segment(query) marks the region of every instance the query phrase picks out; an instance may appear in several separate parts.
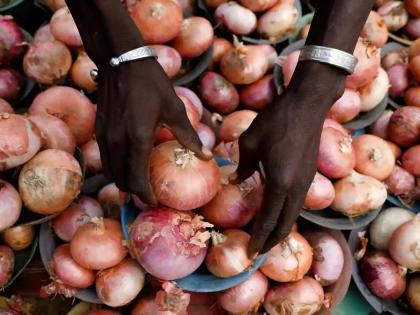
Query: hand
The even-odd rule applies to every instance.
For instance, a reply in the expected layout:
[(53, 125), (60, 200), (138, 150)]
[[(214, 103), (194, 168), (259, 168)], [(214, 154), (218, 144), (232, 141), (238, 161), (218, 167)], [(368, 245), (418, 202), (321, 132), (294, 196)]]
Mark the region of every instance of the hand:
[(96, 133), (105, 175), (110, 180), (114, 181), (119, 189), (126, 192), (134, 193), (144, 202), (153, 205), (157, 203), (149, 181), (149, 155), (154, 143), (155, 129), (159, 123), (171, 129), (178, 141), (201, 158), (208, 159), (212, 157), (211, 152), (203, 148), (202, 144), (187, 117), (185, 108), (181, 100), (177, 97), (170, 81), (157, 61), (152, 59), (148, 59), (121, 65), (117, 68), (105, 67), (99, 68), (98, 89), (98, 107), (96, 123)]

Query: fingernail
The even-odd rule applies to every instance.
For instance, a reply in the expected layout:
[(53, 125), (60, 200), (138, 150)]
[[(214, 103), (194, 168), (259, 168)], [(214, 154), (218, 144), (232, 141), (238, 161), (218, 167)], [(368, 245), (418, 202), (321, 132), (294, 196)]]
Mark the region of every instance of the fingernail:
[(233, 183), (236, 182), (238, 176), (236, 172), (234, 173), (232, 173), (229, 177), (229, 182)]
[(202, 149), (203, 154), (207, 156), (208, 157), (213, 157), (213, 154), (212, 153), (207, 147), (203, 146)]

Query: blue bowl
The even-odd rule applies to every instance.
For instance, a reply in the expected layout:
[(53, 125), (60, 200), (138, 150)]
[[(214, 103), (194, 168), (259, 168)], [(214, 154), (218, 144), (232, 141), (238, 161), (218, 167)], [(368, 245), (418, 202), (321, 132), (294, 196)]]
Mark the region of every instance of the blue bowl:
[[(216, 292), (225, 290), (233, 287), (245, 281), (261, 267), (265, 260), (266, 256), (263, 255), (254, 260), (251, 268), (235, 276), (228, 278), (220, 278), (215, 276), (208, 272), (197, 271), (190, 275), (181, 279), (175, 280), (178, 286), (184, 290), (192, 292)], [(122, 207), (121, 216), (121, 222), (125, 239), (130, 240), (129, 230), (128, 228), (130, 223), (134, 221), (140, 211), (130, 202)], [(215, 158), (215, 159), (219, 166), (232, 165), (232, 162), (219, 158)]]

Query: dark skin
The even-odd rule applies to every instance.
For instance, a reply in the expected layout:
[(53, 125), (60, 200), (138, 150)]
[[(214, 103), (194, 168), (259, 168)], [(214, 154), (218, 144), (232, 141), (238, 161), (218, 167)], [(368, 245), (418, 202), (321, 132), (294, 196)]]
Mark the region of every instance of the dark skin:
[[(144, 201), (152, 205), (157, 203), (149, 182), (148, 171), (148, 158), (153, 146), (155, 129), (160, 123), (169, 127), (180, 142), (202, 159), (211, 159), (211, 153), (203, 147), (188, 119), (183, 104), (175, 93), (171, 83), (156, 60), (150, 59), (128, 63), (116, 68), (109, 67), (109, 59), (144, 44), (140, 34), (119, 0), (67, 0), (68, 6), (79, 28), (86, 51), (98, 67), (100, 75), (98, 83), (98, 109), (96, 131), (105, 175), (116, 183), (121, 190), (136, 194)], [(307, 192), (316, 172), (316, 160), (323, 122), (330, 107), (343, 93), (347, 73), (335, 67), (311, 61), (301, 61), (298, 65), (291, 81), (284, 93), (276, 98), (271, 106), (261, 112), (249, 128), (240, 138), (240, 161), (237, 172), (230, 180), (238, 182), (244, 180), (256, 170), (260, 161), (265, 169), (266, 179), (263, 207), (256, 219), (249, 248), (249, 257), (268, 251), (287, 235), (298, 216)], [(361, 30), (373, 5), (373, 0), (323, 0), (315, 15), (306, 44), (332, 47), (352, 53)]]

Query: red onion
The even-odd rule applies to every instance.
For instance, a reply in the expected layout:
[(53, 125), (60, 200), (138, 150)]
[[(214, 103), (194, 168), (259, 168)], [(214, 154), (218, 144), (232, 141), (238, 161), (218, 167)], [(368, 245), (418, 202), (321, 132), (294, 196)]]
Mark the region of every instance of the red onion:
[(40, 114), (31, 115), (27, 118), (39, 129), (43, 141), (42, 148), (45, 149), (57, 149), (65, 151), (71, 154), (75, 152), (76, 142), (75, 137), (66, 123), (60, 119), (54, 116), (44, 113), (38, 113)]
[(131, 7), (131, 16), (141, 33), (144, 40), (147, 44), (161, 44), (169, 41), (175, 38), (180, 33), (183, 20), (181, 8), (176, 1), (168, 0), (141, 0)]
[(404, 98), (406, 105), (411, 106), (420, 107), (420, 86), (415, 86), (411, 87), (405, 91)]
[(91, 139), (94, 131), (94, 128), (96, 112), (94, 107), (90, 100), (83, 94), (75, 89), (63, 86), (58, 86), (56, 87), (52, 87), (37, 95), (29, 109), (29, 114), (47, 113), (62, 119), (70, 128), (76, 139), (77, 144), (81, 144), (85, 143)]
[(22, 88), (22, 80), (18, 72), (12, 69), (6, 68), (2, 68), (4, 69), (0, 69), (0, 97), (8, 101), (16, 100), (20, 96)]
[(213, 151), (215, 155), (231, 161), (235, 163), (239, 163), (239, 147), (238, 140), (234, 140), (236, 141), (224, 143), (226, 142), (223, 142), (219, 143), (214, 149)]
[(162, 285), (162, 290), (158, 291), (155, 297), (155, 301), (159, 309), (163, 311), (168, 311), (173, 312), (177, 314), (185, 314), (187, 310), (188, 305), (190, 301), (190, 294), (186, 293), (173, 282), (165, 281)]
[(98, 200), (104, 211), (107, 217), (118, 218), (120, 217), (120, 210), (123, 205), (127, 202), (128, 198), (127, 193), (120, 191), (114, 183), (112, 183), (105, 186), (99, 191), (98, 196)]
[(369, 40), (376, 46), (380, 48), (384, 46), (388, 39), (388, 30), (386, 25), (383, 19), (377, 12), (372, 10), (370, 13), (361, 33), (361, 37), (367, 38)]
[(84, 51), (80, 51), (77, 58), (73, 64), (70, 70), (70, 76), (74, 83), (79, 87), (85, 90), (90, 91), (95, 90), (97, 86), (96, 82), (92, 78), (90, 74), (91, 70), (98, 69), (94, 63)]
[(401, 195), (405, 195), (409, 193), (414, 189), (415, 185), (415, 177), (410, 173), (401, 167), (397, 165), (395, 165), (393, 170), (389, 177), (386, 178), (385, 183), (389, 192), (397, 196)]
[(408, 284), (406, 293), (408, 302), (411, 307), (417, 312), (420, 312), (420, 276), (418, 275), (417, 275), (410, 279)]
[(341, 134), (342, 133), (335, 129), (327, 127), (322, 130), (320, 145), (318, 156), (318, 171), (324, 175), (331, 178), (341, 178), (350, 174), (356, 164), (356, 156), (352, 144), (352, 140), (350, 136)]
[(388, 71), (389, 69), (395, 65), (400, 65), (407, 66), (408, 64), (408, 55), (409, 49), (407, 48), (400, 48), (400, 49), (386, 53), (383, 57), (381, 62), (384, 69)]
[(213, 28), (211, 24), (207, 19), (197, 16), (193, 16), (184, 20), (182, 24), (181, 31), (178, 35), (172, 42), (172, 46), (178, 51), (183, 58), (187, 59), (191, 59), (199, 56), (209, 49), (212, 44), (214, 35)]
[(271, 39), (277, 39), (282, 37), (295, 31), (297, 22), (299, 17), (298, 11), (294, 5), (283, 3), (279, 3), (270, 9), (266, 12), (259, 18), (258, 23), (257, 29), (261, 36)]
[(392, 116), (389, 123), (388, 128), (388, 135), (390, 140), (396, 144), (401, 147), (409, 147), (414, 145), (420, 142), (420, 108), (411, 106), (405, 106), (397, 109)]
[(216, 295), (211, 293), (194, 293), (190, 292), (190, 302), (187, 309), (188, 315), (223, 315), (225, 314), (221, 307), (217, 304)]
[(296, 68), (298, 61), (300, 53), (300, 51), (295, 51), (291, 53), (290, 53), (284, 61), (282, 68), (283, 79), (286, 86), (288, 85)]
[(329, 207), (332, 203), (335, 197), (335, 191), (332, 183), (329, 179), (317, 172), (311, 185), (308, 191), (306, 196), (304, 205), (305, 209), (310, 210), (321, 210)]
[(268, 252), (266, 260), (260, 269), (266, 276), (275, 281), (280, 282), (286, 282), (297, 281), (303, 278), (304, 276), (310, 269), (313, 259), (312, 249), (306, 239), (302, 235), (297, 232), (292, 231), (287, 237)]
[(379, 7), (377, 11), (382, 18), (389, 31), (393, 32), (398, 30), (402, 28), (407, 24), (409, 16), (405, 7), (402, 1), (388, 1), (388, 2)]
[(414, 146), (409, 149), (403, 154), (402, 161), (403, 168), (415, 176), (420, 177), (420, 145), (415, 145), (417, 146)]
[(367, 84), (373, 80), (377, 76), (381, 62), (380, 57), (379, 49), (375, 46), (369, 41), (360, 37), (355, 48), (354, 55), (358, 60), (355, 70), (353, 74), (347, 77), (346, 86), (348, 88), (356, 89)]
[(81, 207), (89, 216), (94, 217), (99, 217), (103, 216), (103, 211), (99, 202), (95, 199), (91, 197), (83, 195), (79, 195), (78, 199), (73, 203)]
[(276, 94), (273, 76), (274, 75), (270, 74), (243, 88), (240, 92), (240, 103), (249, 109), (254, 110), (260, 110), (270, 105), (274, 98)]
[(162, 67), (169, 78), (173, 78), (178, 74), (181, 69), (182, 64), (182, 60), (181, 56), (177, 50), (169, 46), (163, 45), (155, 45), (151, 46), (155, 49), (158, 59), (157, 60)]
[(96, 140), (92, 139), (81, 146), (81, 150), (83, 155), (84, 160), (86, 164), (86, 172), (91, 173), (97, 173), (101, 171), (102, 171), (102, 165), (100, 157), (100, 153), (98, 144)]
[[(195, 108), (199, 115), (200, 120), (203, 114), (203, 107), (202, 103), (200, 99), (197, 95), (196, 93), (189, 89), (184, 87), (180, 87), (176, 86), (175, 89), (176, 94), (180, 97), (182, 96), (190, 101), (191, 105)], [(187, 112), (188, 114), (188, 106), (186, 106)]]
[(349, 89), (345, 89), (343, 95), (336, 101), (328, 112), (327, 117), (335, 120), (341, 123), (344, 123), (350, 121), (356, 117), (360, 112), (362, 106), (362, 102), (360, 93), (354, 90)]
[(276, 51), (274, 47), (270, 45), (266, 44), (262, 44), (254, 46), (256, 47), (263, 51), (268, 59), (269, 67), (269, 69), (272, 69), (274, 67), (276, 60), (278, 56)]
[(4, 180), (0, 180), (0, 217), (2, 218), (0, 224), (0, 232), (14, 225), (17, 221), (21, 213), (22, 203), (21, 199), (19, 194), (13, 186)]
[(380, 103), (385, 97), (387, 95), (390, 84), (388, 76), (384, 69), (380, 68), (378, 74), (371, 82), (359, 89), (361, 100), (361, 111), (364, 112), (370, 111), (380, 104)]
[(222, 229), (243, 227), (250, 222), (260, 208), (262, 203), (263, 187), (260, 175), (257, 171), (250, 177), (240, 184), (235, 185), (229, 183), (228, 179), (229, 175), (235, 171), (236, 167), (232, 166), (221, 167), (222, 177), (221, 181), (222, 185), (217, 194), (210, 202), (203, 207), (201, 213), (207, 221)]
[(28, 248), (33, 243), (35, 236), (35, 227), (27, 225), (18, 225), (9, 228), (3, 231), (1, 235), (6, 245), (10, 246), (11, 250), (18, 251)]
[(82, 40), (76, 24), (68, 8), (66, 7), (62, 7), (55, 12), (52, 17), (50, 21), (50, 26), (51, 32), (56, 39), (71, 47), (79, 47), (83, 46)]
[(415, 214), (408, 210), (400, 208), (395, 207), (391, 207), (381, 212), (371, 225), (369, 229), (370, 243), (375, 249), (380, 250), (387, 250), (388, 248), (391, 237), (395, 230), (402, 224), (414, 218)]
[(0, 113), (5, 113), (14, 114), (14, 110), (12, 106), (5, 100), (0, 98)]
[(200, 217), (188, 211), (178, 211), (167, 208), (155, 208), (141, 212), (137, 218), (131, 226), (130, 231), (131, 244), (134, 255), (147, 272), (158, 278), (166, 280), (172, 280), (184, 277), (195, 271), (201, 264), (204, 260), (207, 250), (207, 241), (211, 234), (204, 229), (210, 225), (202, 221)]
[(401, 148), (397, 146), (397, 145), (390, 141), (386, 141), (387, 143), (390, 147), (397, 161), (399, 159), (402, 154)]
[(121, 307), (131, 302), (139, 293), (143, 289), (145, 278), (145, 274), (141, 267), (137, 263), (136, 261), (130, 258), (126, 258), (117, 265), (111, 268), (100, 271), (96, 276), (96, 291), (100, 300), (105, 304), (111, 307)]
[(388, 70), (387, 74), (388, 74), (390, 86), (389, 91), (389, 95), (393, 98), (395, 98), (401, 95), (405, 90), (408, 86), (409, 82), (408, 74), (406, 66), (397, 64), (393, 66)]
[(338, 241), (326, 232), (316, 231), (314, 232), (308, 232), (303, 234), (304, 236), (311, 246), (313, 250), (313, 261), (311, 267), (310, 272), (319, 283), (323, 286), (328, 286), (336, 282), (340, 277), (342, 273), (344, 265), (344, 253)]
[(420, 38), (420, 17), (416, 17), (418, 18), (410, 18), (405, 28), (405, 34), (410, 38), (415, 39)]
[(420, 56), (416, 56), (410, 61), (409, 65), (409, 69), (412, 75), (417, 82), (420, 82)]
[(188, 315), (186, 314), (177, 314), (173, 312), (167, 311), (161, 311), (156, 303), (154, 298), (152, 297), (144, 297), (139, 300), (134, 308), (131, 313), (131, 315)]
[(14, 61), (22, 52), (22, 45), (24, 41), (24, 37), (22, 32), (18, 25), (14, 21), (12, 16), (8, 15), (6, 16), (0, 15), (0, 46), (3, 50), (0, 54), (0, 65), (7, 65)]
[(306, 277), (299, 281), (283, 284), (279, 284), (269, 289), (269, 290), (265, 298), (264, 305), (265, 309), (269, 315), (298, 314), (302, 314), (309, 315), (314, 314), (322, 308), (324, 301), (324, 293), (320, 284), (310, 277)]
[(0, 116), (0, 170), (2, 171), (22, 165), (28, 161), (38, 152), (41, 147), (41, 138), (39, 130), (26, 118), (23, 116), (13, 114), (3, 113)]
[(249, 110), (241, 110), (233, 112), (224, 118), (219, 132), (219, 136), (220, 140), (228, 142), (233, 141), (239, 139), (240, 135), (246, 130), (247, 130), (257, 115), (257, 113), (253, 111)]
[(387, 130), (391, 116), (393, 115), (393, 111), (391, 110), (385, 110), (374, 124), (370, 126), (370, 133), (374, 135), (383, 139), (387, 139), (388, 137)]
[(235, 110), (239, 104), (239, 95), (234, 85), (228, 81), (222, 76), (214, 72), (207, 72), (201, 77), (200, 84), (200, 94), (203, 100), (208, 107), (212, 110), (217, 112), (226, 114), (231, 112)]
[(235, 84), (251, 84), (264, 76), (268, 69), (268, 60), (264, 51), (257, 46), (248, 45), (244, 45), (236, 41), (235, 48), (231, 50), (225, 55), (223, 57), (220, 65), (222, 74), (231, 82)]
[(373, 251), (363, 257), (359, 264), (359, 271), (363, 280), (373, 293), (379, 297), (385, 299), (397, 299), (404, 293), (406, 286), (405, 274), (399, 269), (397, 265), (385, 252)]
[(42, 26), (36, 31), (36, 33), (34, 34), (33, 43), (52, 41), (55, 39), (52, 33), (51, 32), (50, 24), (47, 24)]
[(229, 1), (229, 2), (219, 5), (215, 11), (215, 19), (220, 25), (225, 26), (228, 30), (234, 34), (239, 35), (245, 35), (249, 34), (255, 30), (257, 25), (257, 18), (255, 14), (250, 10), (233, 1)]
[(278, 1), (279, 0), (240, 0), (239, 2), (244, 6), (253, 11), (254, 12), (262, 12), (267, 10), (274, 6)]
[(223, 56), (229, 52), (227, 51), (232, 50), (233, 46), (228, 40), (223, 38), (215, 37), (214, 40), (213, 45), (212, 62), (210, 67), (208, 68), (212, 69), (218, 66)]
[(365, 214), (372, 210), (380, 208), (386, 200), (387, 196), (387, 192), (384, 184), (372, 177), (363, 175), (353, 171), (352, 174), (334, 183), (334, 186), (336, 194), (334, 201), (331, 206), (332, 209), (341, 213), (349, 217), (353, 217)]
[(349, 135), (349, 131), (342, 126), (341, 124), (336, 121), (332, 119), (326, 118), (323, 125), (323, 129), (328, 128), (332, 128), (338, 131), (343, 135)]
[(216, 142), (216, 138), (215, 134), (211, 128), (204, 124), (200, 123), (196, 129), (196, 131), (200, 139), (204, 146), (211, 150), (214, 148)]
[(71, 54), (68, 48), (62, 43), (56, 40), (43, 42), (36, 42), (29, 46), (29, 50), (25, 54), (23, 62), (23, 67), (26, 75), (30, 78), (41, 84), (52, 85), (60, 83), (64, 81), (70, 69), (72, 62)]
[(410, 58), (414, 58), (416, 56), (420, 54), (420, 39), (416, 39), (408, 49), (409, 56)]
[(407, 10), (410, 14), (416, 17), (420, 17), (420, 4), (418, 0), (405, 0), (404, 3)]
[(269, 284), (267, 279), (261, 272), (257, 271), (249, 277), (250, 278), (238, 285), (223, 292), (218, 295), (218, 302), (221, 307), (231, 314), (247, 314), (252, 311), (258, 309), (264, 299), (265, 294), (267, 293)]
[(8, 283), (12, 276), (14, 271), (15, 260), (14, 253), (9, 247), (4, 245), (0, 245), (0, 288), (1, 288)]
[(154, 148), (150, 156), (150, 181), (157, 199), (163, 205), (180, 210), (189, 210), (201, 207), (209, 202), (216, 194), (219, 187), (220, 175), (218, 167), (214, 160), (206, 161), (198, 159), (192, 152), (184, 148), (175, 141), (171, 141), (162, 144)]

